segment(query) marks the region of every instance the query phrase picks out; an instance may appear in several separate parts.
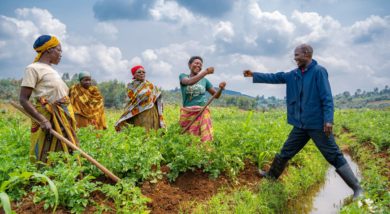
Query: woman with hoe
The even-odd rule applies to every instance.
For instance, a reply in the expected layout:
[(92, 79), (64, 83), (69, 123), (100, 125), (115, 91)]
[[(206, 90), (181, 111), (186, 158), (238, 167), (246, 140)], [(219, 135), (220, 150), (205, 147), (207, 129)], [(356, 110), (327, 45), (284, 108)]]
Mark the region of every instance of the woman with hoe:
[(226, 82), (221, 82), (219, 85), (220, 90), (216, 91), (213, 87), (209, 80), (205, 78), (206, 75), (214, 73), (214, 68), (210, 67), (202, 71), (203, 59), (199, 56), (194, 56), (189, 59), (188, 65), (190, 70), (190, 74), (181, 73), (179, 77), (183, 103), (183, 107), (181, 108), (180, 119), (179, 123), (187, 132), (200, 137), (202, 142), (213, 140), (213, 131), (212, 127), (210, 109), (206, 106), (211, 102), (207, 103), (206, 91), (214, 97), (212, 98), (219, 98), (223, 89), (226, 85)]
[(75, 133), (76, 123), (73, 110), (68, 95), (69, 91), (67, 86), (58, 73), (51, 65), (56, 65), (60, 62), (62, 50), (59, 40), (55, 36), (45, 35), (41, 35), (35, 42), (33, 46), (36, 52), (38, 53), (33, 63), (26, 67), (23, 79), (21, 85), (20, 98), (20, 103), (27, 112), (41, 123), (32, 121), (31, 133), (30, 160), (34, 162), (40, 162), (47, 163), (48, 152), (55, 151), (60, 151), (69, 152), (69, 148), (65, 144), (49, 133), (49, 130), (53, 129), (75, 145), (79, 144)]

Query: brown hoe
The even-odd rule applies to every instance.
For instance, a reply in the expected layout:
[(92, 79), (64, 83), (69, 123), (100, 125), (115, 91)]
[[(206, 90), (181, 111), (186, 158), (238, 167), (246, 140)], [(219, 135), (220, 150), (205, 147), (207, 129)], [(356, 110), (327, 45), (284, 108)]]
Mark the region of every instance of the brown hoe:
[[(115, 182), (121, 181), (120, 180), (120, 178), (119, 178), (105, 167), (98, 162), (93, 158), (86, 153), (71, 142), (67, 139), (54, 130), (50, 128), (50, 133), (63, 142), (69, 147), (74, 150), (78, 151), (81, 155), (98, 168), (106, 175)], [(11, 101), (10, 104), (23, 113), (28, 117), (35, 121), (35, 122), (40, 123), (37, 119), (33, 117), (27, 112), (26, 112), (24, 108), (16, 103)]]
[(223, 89), (222, 88), (218, 88), (220, 89), (210, 98), (206, 104), (201, 110), (194, 118), (181, 132), (181, 134), (185, 133), (188, 129), (196, 120), (204, 111), (209, 104), (214, 100), (217, 95), (217, 94), (221, 93)]

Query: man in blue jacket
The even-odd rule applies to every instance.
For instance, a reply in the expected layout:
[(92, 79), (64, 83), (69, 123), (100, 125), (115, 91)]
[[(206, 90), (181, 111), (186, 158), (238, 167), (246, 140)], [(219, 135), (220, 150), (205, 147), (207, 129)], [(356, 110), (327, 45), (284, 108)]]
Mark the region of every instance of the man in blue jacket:
[(312, 47), (306, 44), (302, 44), (295, 48), (294, 59), (299, 67), (289, 72), (267, 73), (259, 73), (248, 70), (243, 71), (245, 77), (253, 77), (253, 83), (286, 84), (287, 102), (287, 116), (288, 122), (293, 128), (282, 148), (280, 153), (276, 155), (268, 172), (261, 171), (260, 174), (264, 177), (276, 180), (282, 173), (288, 161), (298, 153), (306, 144), (311, 138), (315, 144), (327, 161), (335, 167), (337, 172), (347, 184), (354, 192), (354, 199), (360, 196), (364, 193), (357, 179), (336, 143), (332, 133), (334, 108), (333, 101), (327, 70), (312, 59), (313, 51)]

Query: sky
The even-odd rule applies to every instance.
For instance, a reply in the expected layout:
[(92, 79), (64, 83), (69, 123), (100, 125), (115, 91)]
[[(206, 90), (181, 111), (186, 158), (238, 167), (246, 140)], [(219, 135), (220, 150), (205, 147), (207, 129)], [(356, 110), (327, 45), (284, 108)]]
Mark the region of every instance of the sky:
[(116, 79), (125, 83), (130, 82), (132, 78), (130, 70), (132, 66), (140, 64), (145, 67), (147, 80), (166, 90), (173, 89), (180, 86), (178, 77), (180, 73), (189, 73), (188, 61), (191, 56), (198, 55), (204, 57), (203, 69), (213, 66), (216, 73), (206, 76), (216, 87), (222, 80), (227, 82), (226, 89), (233, 90), (252, 96), (275, 96), (281, 98), (285, 97), (285, 85), (253, 84), (251, 78), (243, 78), (242, 71), (246, 69), (267, 73), (283, 71), (287, 72), (297, 67), (293, 58), (294, 48), (300, 44), (305, 43), (312, 45), (314, 52), (313, 58), (327, 69), (333, 94), (337, 94), (347, 91), (353, 93), (358, 89), (372, 91), (375, 87), (382, 89), (390, 83), (390, 3), (386, 0), (193, 0), (62, 0), (0, 0), (0, 78), (22, 78), (25, 67), (32, 62), (36, 54), (32, 47), (36, 38), (44, 33), (57, 36), (61, 42), (63, 51), (61, 63), (54, 68), (61, 74), (67, 73), (71, 75), (83, 71), (89, 71), (98, 82)]

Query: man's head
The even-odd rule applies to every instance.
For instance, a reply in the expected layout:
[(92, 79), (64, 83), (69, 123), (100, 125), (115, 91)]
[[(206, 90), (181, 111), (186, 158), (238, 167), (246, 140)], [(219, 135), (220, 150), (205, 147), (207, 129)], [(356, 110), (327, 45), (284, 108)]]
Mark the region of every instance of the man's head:
[(306, 68), (311, 62), (313, 54), (313, 49), (310, 45), (306, 44), (301, 44), (295, 48), (294, 55), (294, 59), (296, 62), (298, 67), (302, 69), (302, 68)]

